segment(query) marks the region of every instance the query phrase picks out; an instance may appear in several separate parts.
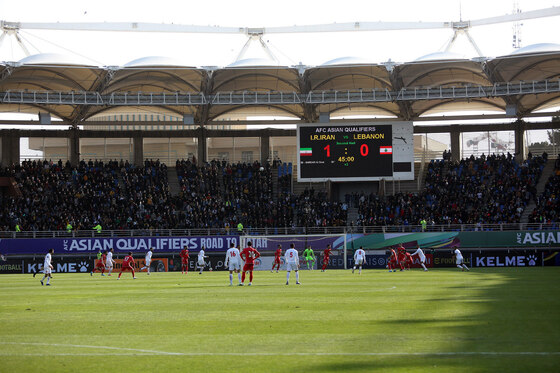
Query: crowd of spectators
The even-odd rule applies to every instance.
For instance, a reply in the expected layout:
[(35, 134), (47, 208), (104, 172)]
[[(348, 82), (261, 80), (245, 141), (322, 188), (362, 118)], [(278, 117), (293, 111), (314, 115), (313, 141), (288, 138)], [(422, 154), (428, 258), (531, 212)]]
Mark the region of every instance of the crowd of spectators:
[(527, 204), (536, 197), (536, 187), (546, 160), (541, 157), (532, 157), (519, 164), (511, 154), (504, 154), (469, 158), (456, 162), (448, 160), (432, 160), (428, 167), (424, 190), (419, 193), (400, 193), (393, 196), (381, 197), (374, 195), (349, 196), (351, 200), (358, 200), (359, 212), (359, 225), (415, 225), (424, 219), (432, 224), (477, 224), (518, 223)]
[(329, 201), (325, 192), (320, 192), (316, 193), (313, 188), (306, 190), (300, 195), (295, 198), (295, 210), (297, 215), (296, 224), (300, 227), (315, 227), (338, 226), (345, 226), (347, 221), (347, 205), (343, 203)]
[(177, 161), (175, 165), (180, 190), (175, 196), (170, 193), (167, 165), (147, 159), (141, 168), (124, 161), (81, 161), (75, 168), (64, 162), (30, 161), (0, 170), (0, 175), (14, 178), (21, 192), (20, 196), (0, 195), (0, 230), (63, 230), (67, 229), (88, 230), (98, 225), (109, 230), (136, 229), (201, 228), (221, 228), (227, 231), (235, 231), (239, 223), (248, 228), (281, 227), (311, 227), (344, 226), (348, 224), (348, 206), (358, 207), (358, 225), (370, 226), (401, 225), (416, 225), (423, 220), (431, 224), (479, 224), (520, 222), (520, 217), (528, 203), (534, 199), (538, 205), (528, 219), (532, 222), (545, 222), (558, 221), (560, 198), (560, 161), (556, 160), (555, 174), (549, 180), (543, 195), (537, 196), (535, 188), (546, 160), (542, 157), (531, 157), (519, 164), (510, 154), (472, 157), (456, 162), (449, 160), (433, 160), (428, 167), (424, 191), (417, 193), (402, 193), (386, 196), (358, 193), (347, 195), (345, 202), (331, 202), (325, 192), (310, 188), (298, 195), (291, 193), (292, 170), (284, 164), (234, 163), (214, 161), (200, 165), (190, 160)]
[(554, 172), (547, 181), (543, 194), (539, 195), (535, 198), (536, 206), (529, 216), (529, 223), (550, 224), (560, 223), (560, 157), (555, 160)]
[(11, 230), (16, 226), (26, 230), (65, 230), (70, 223), (73, 229), (91, 229), (98, 224), (105, 229), (115, 229), (160, 228), (167, 227), (172, 220), (168, 208), (170, 199), (167, 184), (167, 173), (166, 166), (158, 162), (146, 161), (144, 167), (136, 167), (126, 162), (108, 161), (81, 161), (77, 167), (71, 167), (69, 163), (40, 161), (26, 161), (19, 165), (6, 168), (2, 171), (1, 176), (14, 177), (22, 196), (2, 196), (0, 203), (0, 230)]
[(224, 161), (213, 161), (202, 166), (198, 166), (189, 160), (183, 160), (176, 163), (176, 168), (181, 190), (177, 203), (180, 217), (179, 228), (217, 228), (234, 229), (239, 222), (248, 227), (262, 227), (285, 226), (291, 224), (293, 213), (284, 204), (280, 204), (278, 199), (273, 197), (272, 167), (268, 164), (261, 165), (259, 162), (230, 164)]

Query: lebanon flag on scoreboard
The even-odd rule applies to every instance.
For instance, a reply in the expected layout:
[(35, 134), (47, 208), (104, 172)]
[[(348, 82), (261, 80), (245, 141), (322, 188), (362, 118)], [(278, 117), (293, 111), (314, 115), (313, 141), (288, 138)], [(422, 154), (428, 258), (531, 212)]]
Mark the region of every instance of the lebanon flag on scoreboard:
[(392, 146), (380, 146), (380, 154), (392, 154)]
[(300, 148), (300, 156), (311, 156), (312, 154), (312, 148)]

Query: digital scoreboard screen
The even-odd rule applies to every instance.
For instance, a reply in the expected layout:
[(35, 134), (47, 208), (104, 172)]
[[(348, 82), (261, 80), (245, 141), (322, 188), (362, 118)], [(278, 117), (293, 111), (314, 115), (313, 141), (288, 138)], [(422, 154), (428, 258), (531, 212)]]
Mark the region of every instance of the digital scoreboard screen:
[(379, 180), (383, 178), (391, 178), (393, 174), (393, 126), (389, 124), (345, 125), (322, 124), (298, 125), (298, 181), (356, 181)]

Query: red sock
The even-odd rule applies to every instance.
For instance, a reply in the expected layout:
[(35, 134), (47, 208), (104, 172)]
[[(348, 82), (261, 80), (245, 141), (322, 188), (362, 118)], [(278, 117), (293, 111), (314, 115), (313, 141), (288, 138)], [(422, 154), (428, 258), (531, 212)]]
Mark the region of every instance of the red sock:
[(252, 282), (253, 278), (253, 273), (254, 272), (250, 271), (250, 282)]
[(118, 278), (120, 278), (122, 274), (122, 270), (119, 274)]
[(242, 275), (242, 283), (244, 283), (245, 279), (245, 272), (243, 272)]
[(132, 272), (132, 276), (135, 277), (135, 273), (133, 269), (130, 271)]
[(105, 268), (102, 268), (102, 274), (104, 274), (105, 270)]

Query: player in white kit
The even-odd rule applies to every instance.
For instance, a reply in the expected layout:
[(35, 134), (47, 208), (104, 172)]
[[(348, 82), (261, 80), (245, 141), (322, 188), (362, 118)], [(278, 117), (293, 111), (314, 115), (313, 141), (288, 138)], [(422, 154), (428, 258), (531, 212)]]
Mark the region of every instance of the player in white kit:
[(205, 256), (205, 250), (204, 252), (205, 247), (203, 245), (202, 247), (198, 254), (197, 265), (198, 268), (200, 268), (200, 270), (199, 274), (202, 274), (203, 270), (206, 265), (205, 258), (207, 258), (207, 256)]
[(289, 285), (289, 281), (290, 275), (292, 269), (296, 272), (296, 284), (298, 285), (300, 284), (299, 279), (299, 258), (297, 250), (296, 251), (295, 246), (292, 242), (289, 249), (285, 253), (285, 259), (287, 270), (287, 280), (286, 285)]
[(224, 267), (228, 267), (229, 271), (230, 286), (233, 286), (233, 272), (237, 273), (238, 277), (238, 281), (239, 286), (242, 286), (240, 267), (241, 267), (240, 259), (240, 255), (239, 248), (238, 250), (232, 242), (226, 254), (225, 262), (224, 263)]
[(354, 256), (354, 260), (355, 262), (352, 271), (353, 274), (356, 267), (359, 267), (359, 274), (361, 274), (363, 264), (365, 261), (365, 252), (362, 247), (361, 245), (360, 248), (355, 252)]
[(150, 275), (150, 265), (153, 252), (153, 248), (150, 248), (145, 257), (145, 266), (144, 266), (139, 270), (141, 271), (145, 269), (147, 269), (147, 274)]
[(465, 271), (465, 268), (468, 272), (469, 270), (469, 268), (464, 264), (464, 260), (462, 254), (459, 249), (455, 246), (453, 251), (452, 252), (454, 255), (456, 259), (456, 263), (457, 267), (463, 271)]
[(115, 262), (113, 259), (113, 250), (112, 248), (106, 251), (106, 268), (108, 271), (108, 276), (111, 276), (111, 273), (113, 269)]
[(420, 261), (421, 266), (423, 267), (424, 271), (428, 271), (425, 265), (426, 259), (425, 255), (423, 251), (420, 247), (417, 247), (417, 249), (414, 253), (410, 254), (413, 256), (417, 254)]
[(44, 285), (44, 281), (46, 277), (47, 279), (46, 285), (50, 287), (50, 280), (52, 276), (51, 273), (53, 267), (51, 263), (52, 259), (52, 254), (54, 253), (54, 249), (50, 249), (46, 255), (45, 256), (43, 268), (44, 277), (41, 280), (41, 285)]

